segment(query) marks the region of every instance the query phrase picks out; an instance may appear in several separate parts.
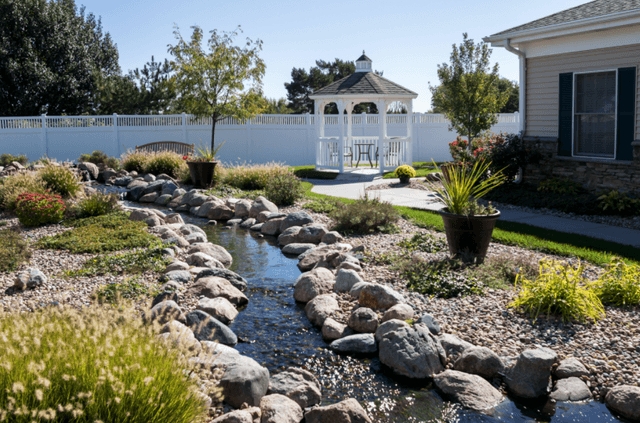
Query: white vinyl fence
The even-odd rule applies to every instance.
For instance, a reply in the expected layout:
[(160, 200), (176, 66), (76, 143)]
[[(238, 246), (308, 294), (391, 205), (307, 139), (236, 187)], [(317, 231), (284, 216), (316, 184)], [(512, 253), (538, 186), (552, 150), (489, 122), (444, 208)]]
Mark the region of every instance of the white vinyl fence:
[[(15, 155), (24, 154), (31, 160), (36, 160), (46, 155), (59, 161), (76, 160), (82, 155), (99, 149), (110, 156), (119, 156), (138, 145), (159, 141), (177, 141), (192, 144), (210, 146), (211, 119), (196, 119), (189, 115), (114, 116), (53, 116), (0, 118), (0, 154), (7, 153)], [(218, 155), (220, 160), (227, 163), (265, 163), (275, 161), (294, 166), (315, 164), (317, 138), (314, 115), (260, 115), (244, 123), (231, 119), (225, 119), (216, 125), (216, 144), (225, 142)], [(448, 130), (448, 122), (442, 114), (417, 114), (413, 115), (412, 143), (413, 161), (445, 161), (450, 159), (448, 143), (455, 140), (456, 135)], [(378, 115), (353, 115), (352, 132), (354, 137), (366, 137), (377, 136), (379, 131)], [(492, 128), (493, 132), (515, 133), (519, 129), (519, 117), (516, 113), (499, 115), (497, 124)], [(408, 115), (387, 115), (388, 136), (405, 136)], [(325, 136), (339, 136), (338, 115), (325, 115)]]

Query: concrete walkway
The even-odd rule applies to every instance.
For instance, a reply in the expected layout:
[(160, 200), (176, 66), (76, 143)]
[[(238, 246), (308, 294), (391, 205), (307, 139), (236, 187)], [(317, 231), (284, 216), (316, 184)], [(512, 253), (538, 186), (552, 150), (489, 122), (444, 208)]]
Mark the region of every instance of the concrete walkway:
[[(640, 231), (614, 226), (546, 215), (513, 210), (501, 210), (501, 220), (521, 223), (561, 232), (572, 233), (640, 248)], [(331, 196), (355, 199), (363, 197), (367, 187), (385, 183), (398, 183), (400, 179), (370, 179), (363, 182), (363, 177), (341, 177), (334, 180), (310, 180), (314, 185), (312, 192)], [(405, 188), (393, 188), (395, 189), (371, 190), (367, 191), (368, 197), (375, 197), (395, 205), (427, 210), (438, 210), (443, 207), (435, 201), (434, 192)]]

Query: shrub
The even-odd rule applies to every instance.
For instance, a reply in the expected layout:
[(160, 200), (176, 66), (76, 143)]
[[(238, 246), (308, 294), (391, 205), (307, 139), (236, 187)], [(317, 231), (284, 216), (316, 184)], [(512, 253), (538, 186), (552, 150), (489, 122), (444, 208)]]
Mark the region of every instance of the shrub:
[(378, 232), (392, 232), (396, 231), (395, 223), (399, 218), (399, 214), (390, 203), (382, 202), (377, 198), (370, 199), (366, 196), (350, 204), (344, 205), (337, 209), (330, 215), (336, 223), (335, 229), (343, 232), (364, 234)]
[(614, 214), (629, 215), (636, 215), (640, 214), (640, 199), (635, 198), (625, 193), (621, 193), (615, 189), (598, 197), (598, 207), (604, 212), (608, 211)]
[(102, 164), (106, 167), (114, 169), (118, 169), (120, 167), (120, 163), (118, 159), (114, 157), (110, 157), (105, 153), (101, 151), (93, 151), (91, 155), (87, 154), (83, 154), (78, 158), (78, 162), (89, 162), (97, 165)]
[(261, 165), (246, 165), (224, 168), (222, 182), (231, 186), (244, 190), (264, 190), (269, 180), (279, 175), (286, 175), (290, 173), (287, 167), (277, 163), (270, 163)]
[(24, 166), (28, 163), (28, 159), (27, 156), (23, 155), (18, 156), (14, 156), (10, 154), (5, 153), (1, 155), (0, 156), (0, 166), (6, 166), (15, 161), (19, 163)]
[(74, 227), (72, 230), (56, 235), (41, 238), (36, 245), (41, 248), (52, 249), (63, 249), (75, 253), (101, 253), (132, 248), (147, 247), (158, 239), (145, 231), (147, 225), (143, 222), (136, 222), (128, 220), (127, 214), (120, 212), (102, 216), (80, 219), (65, 223)]
[(618, 306), (631, 306), (640, 304), (640, 267), (637, 265), (628, 265), (619, 258), (614, 258), (608, 266), (606, 272), (594, 283), (595, 291), (597, 295), (603, 303)]
[(118, 304), (122, 299), (129, 300), (134, 300), (145, 296), (150, 297), (158, 294), (157, 289), (151, 289), (138, 281), (136, 278), (129, 278), (121, 283), (111, 283), (97, 290), (97, 292), (92, 296), (101, 304), (107, 303), (110, 304)]
[(135, 171), (139, 173), (144, 173), (146, 164), (150, 157), (150, 153), (144, 152), (139, 152), (129, 151), (123, 155), (121, 160), (122, 168), (128, 172)]
[(339, 200), (335, 198), (319, 198), (307, 203), (303, 205), (303, 208), (311, 210), (317, 213), (322, 213), (329, 214), (340, 208), (345, 205)]
[(538, 191), (548, 193), (567, 195), (574, 195), (579, 193), (585, 189), (578, 183), (565, 178), (551, 178), (545, 180), (540, 183), (538, 187)]
[(76, 176), (72, 171), (65, 167), (49, 165), (42, 169), (38, 173), (39, 175), (49, 189), (65, 198), (77, 196), (76, 195), (80, 192), (82, 188)]
[(131, 307), (106, 307), (94, 306), (78, 311), (72, 308), (51, 307), (32, 313), (3, 313), (0, 317), (0, 330), (3, 340), (0, 344), (0, 351), (3, 361), (0, 371), (0, 388), (4, 394), (0, 398), (0, 409), (6, 421), (19, 422), (43, 421), (76, 422), (164, 422), (189, 423), (206, 419), (206, 408), (201, 391), (218, 398), (220, 389), (206, 380), (207, 374), (189, 362), (195, 354), (189, 351), (185, 342), (166, 343), (157, 338), (158, 325), (145, 325)]
[(0, 231), (0, 271), (11, 271), (16, 269), (18, 265), (28, 260), (31, 255), (28, 243), (20, 234), (19, 230), (5, 229)]
[(534, 279), (538, 277), (539, 273), (539, 266), (537, 260), (531, 255), (520, 255), (513, 257), (499, 255), (488, 257), (483, 263), (476, 267), (469, 270), (468, 275), (479, 280), (486, 286), (492, 288), (512, 288), (519, 274), (521, 278)]
[(398, 167), (395, 171), (395, 175), (400, 178), (401, 177), (405, 176), (403, 177), (413, 178), (416, 176), (416, 172), (414, 168), (408, 165), (403, 165)]
[(186, 169), (187, 165), (181, 154), (169, 151), (161, 151), (157, 152), (148, 153), (148, 158), (144, 165), (144, 172), (153, 174), (155, 175), (166, 174), (174, 178), (176, 178), (180, 172), (181, 167)]
[(469, 149), (467, 141), (458, 136), (455, 141), (449, 144), (450, 153), (455, 163), (466, 163), (472, 167), (476, 161), (490, 161), (490, 155), (493, 149), (505, 143), (506, 137), (503, 133), (497, 134), (487, 131), (474, 138)]
[(21, 194), (17, 197), (15, 212), (20, 222), (26, 226), (38, 226), (50, 223), (57, 223), (63, 218), (66, 207), (64, 202), (57, 195), (53, 196), (49, 195), (25, 193), (27, 194)]
[(518, 170), (529, 164), (538, 164), (542, 158), (542, 154), (538, 150), (532, 149), (527, 149), (522, 141), (521, 137), (517, 134), (508, 134), (503, 136), (504, 140), (503, 142), (496, 143), (490, 146), (487, 158), (491, 163), (491, 169), (494, 173), (500, 170), (507, 176), (507, 181), (511, 182), (515, 181)]
[(97, 192), (89, 196), (80, 200), (74, 208), (75, 217), (81, 218), (105, 215), (120, 210), (120, 207), (118, 202), (119, 198), (117, 194), (113, 193), (106, 194), (101, 192)]
[(436, 237), (428, 233), (415, 233), (410, 240), (404, 240), (399, 242), (398, 245), (408, 252), (420, 251), (428, 253), (436, 253), (446, 251), (448, 247), (446, 240), (447, 239)]
[(162, 246), (157, 240), (154, 245), (137, 251), (111, 255), (100, 255), (84, 262), (81, 269), (66, 272), (67, 276), (90, 276), (110, 274), (135, 274), (150, 271), (161, 272), (171, 260), (168, 257), (162, 254)]
[(407, 287), (412, 290), (428, 296), (444, 298), (460, 297), (472, 294), (482, 294), (483, 285), (476, 279), (467, 277), (462, 273), (457, 270), (459, 265), (455, 262), (450, 260), (438, 261), (427, 261), (418, 257), (414, 257), (410, 260), (406, 260), (399, 266), (401, 275), (407, 280)]
[(0, 179), (0, 206), (7, 209), (11, 210), (15, 209), (15, 202), (20, 194), (28, 193), (47, 194), (47, 187), (38, 174), (29, 172), (25, 173), (21, 173), (5, 178)]
[(546, 312), (547, 316), (554, 314), (561, 315), (564, 321), (576, 320), (584, 322), (590, 319), (595, 321), (604, 316), (604, 309), (600, 300), (593, 289), (589, 289), (591, 285), (583, 273), (584, 265), (580, 264), (576, 269), (567, 263), (558, 262), (551, 260), (540, 260), (539, 276), (533, 281), (519, 276), (515, 287), (521, 280), (521, 286), (517, 297), (509, 306), (517, 309), (522, 308), (536, 319), (541, 312)]
[(302, 198), (304, 194), (304, 189), (301, 182), (297, 177), (290, 173), (285, 174), (278, 174), (268, 180), (264, 190), (267, 198), (274, 203), (279, 206), (293, 205), (298, 200)]

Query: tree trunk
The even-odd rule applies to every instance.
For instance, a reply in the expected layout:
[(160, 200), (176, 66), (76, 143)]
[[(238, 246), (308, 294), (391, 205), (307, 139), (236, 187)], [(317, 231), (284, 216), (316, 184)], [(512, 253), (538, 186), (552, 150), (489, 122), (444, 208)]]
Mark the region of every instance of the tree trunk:
[[(213, 124), (212, 122), (211, 141), (211, 153), (213, 154), (215, 150), (215, 129), (217, 121), (217, 117), (214, 113), (214, 115), (212, 115)], [(215, 155), (214, 158), (215, 160)]]

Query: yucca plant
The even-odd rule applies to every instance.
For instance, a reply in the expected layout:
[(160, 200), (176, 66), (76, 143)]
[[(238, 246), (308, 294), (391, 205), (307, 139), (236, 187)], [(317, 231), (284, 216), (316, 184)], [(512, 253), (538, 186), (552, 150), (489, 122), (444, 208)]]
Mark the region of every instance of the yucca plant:
[(218, 152), (226, 142), (223, 142), (213, 150), (205, 146), (200, 146), (196, 148), (196, 156), (193, 158), (191, 158), (191, 161), (197, 161), (210, 162), (215, 161), (215, 158)]

